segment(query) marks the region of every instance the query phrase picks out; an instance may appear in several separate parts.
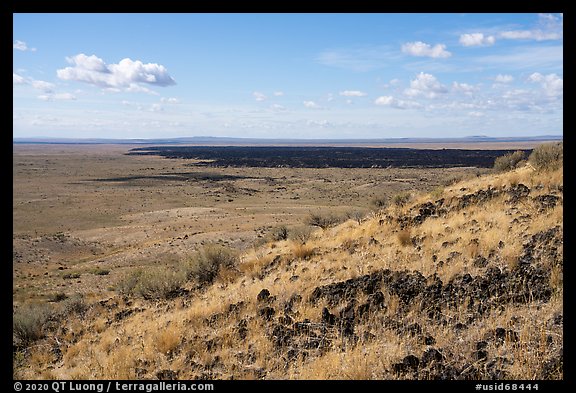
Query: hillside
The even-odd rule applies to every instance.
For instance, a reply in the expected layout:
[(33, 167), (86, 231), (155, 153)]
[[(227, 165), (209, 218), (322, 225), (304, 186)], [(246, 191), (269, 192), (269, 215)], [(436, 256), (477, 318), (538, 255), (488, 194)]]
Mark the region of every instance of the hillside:
[(424, 194), (411, 195), (363, 218), (290, 236), (283, 240), (270, 240), (247, 250), (206, 278), (174, 265), (158, 266), (148, 292), (133, 288), (144, 288), (145, 273), (127, 278), (123, 287), (108, 299), (70, 298), (51, 307), (20, 308), (15, 311), (14, 370), (16, 378), (35, 379), (400, 379), (563, 379), (563, 168), (540, 172), (527, 164), (515, 170), (473, 178)]

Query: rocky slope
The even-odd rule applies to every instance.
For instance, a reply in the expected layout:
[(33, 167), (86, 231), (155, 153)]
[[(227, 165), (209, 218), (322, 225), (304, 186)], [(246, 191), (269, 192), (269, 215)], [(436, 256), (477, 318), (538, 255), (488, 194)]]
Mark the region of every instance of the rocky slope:
[(236, 267), (221, 270), (212, 285), (199, 286), (190, 281), (167, 299), (148, 300), (119, 294), (111, 298), (94, 301), (82, 300), (47, 318), (40, 339), (30, 346), (15, 339), (15, 375), (19, 378), (301, 379), (563, 379), (563, 169), (542, 173), (527, 166), (513, 171), (474, 178), (426, 195), (416, 195), (405, 206), (393, 205), (357, 222), (351, 220), (332, 228), (316, 230), (308, 239), (272, 241), (244, 253)]

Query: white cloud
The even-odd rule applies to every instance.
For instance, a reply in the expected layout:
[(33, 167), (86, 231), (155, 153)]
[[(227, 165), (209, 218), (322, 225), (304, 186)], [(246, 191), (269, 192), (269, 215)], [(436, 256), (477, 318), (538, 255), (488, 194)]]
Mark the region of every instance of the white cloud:
[(284, 92), (282, 91), (277, 91), (272, 94), (275, 96), (284, 96)]
[(155, 103), (153, 104), (152, 104), (148, 110), (148, 111), (153, 112), (162, 112), (164, 109), (162, 105)]
[(422, 72), (420, 72), (415, 79), (410, 82), (410, 87), (404, 90), (404, 94), (410, 97), (423, 96), (427, 98), (436, 98), (439, 94), (443, 94), (448, 92), (447, 88), (438, 81), (433, 75)]
[(256, 101), (265, 101), (267, 98), (267, 96), (260, 92), (256, 91), (252, 93), (252, 94)]
[(532, 74), (528, 77), (528, 81), (535, 83), (539, 83), (543, 90), (545, 94), (549, 97), (559, 97), (563, 95), (563, 79), (558, 76), (559, 75), (553, 74), (543, 75), (537, 72)]
[(420, 41), (415, 42), (409, 42), (402, 45), (402, 52), (414, 56), (424, 57), (441, 58), (446, 58), (451, 56), (450, 52), (446, 50), (446, 45), (442, 44), (437, 44), (433, 46)]
[(377, 98), (373, 103), (380, 106), (387, 106), (398, 109), (413, 109), (420, 108), (423, 106), (416, 102), (412, 101), (408, 101), (397, 99), (391, 96), (382, 96)]
[(36, 48), (29, 48), (25, 42), (19, 40), (15, 40), (13, 44), (13, 49), (15, 49), (21, 51), (28, 51), (35, 52), (36, 50)]
[(515, 31), (505, 31), (500, 34), (501, 38), (508, 39), (532, 39), (537, 41), (552, 40), (556, 40), (562, 38), (562, 36), (560, 33), (552, 32), (545, 32), (541, 30), (517, 30)]
[(35, 89), (40, 90), (46, 93), (52, 93), (55, 86), (51, 83), (45, 81), (37, 80), (31, 80), (30, 83)]
[(474, 86), (465, 83), (453, 82), (452, 87), (452, 91), (466, 94), (470, 94), (478, 90), (478, 88)]
[(176, 98), (172, 97), (168, 98), (162, 97), (161, 100), (162, 103), (177, 104), (181, 102)]
[(492, 46), (495, 42), (495, 37), (490, 35), (491, 36), (486, 36), (482, 33), (473, 33), (469, 34), (461, 34), (459, 41), (462, 45), (467, 47), (472, 46)]
[(514, 80), (513, 76), (505, 74), (498, 74), (494, 79), (495, 82), (497, 83), (501, 83), (503, 84), (512, 82)]
[(24, 84), (26, 83), (25, 79), (21, 76), (15, 73), (13, 73), (13, 85)]
[(164, 66), (154, 63), (147, 63), (145, 64), (138, 60), (134, 61), (129, 58), (125, 58), (117, 64), (107, 64), (101, 59), (94, 55), (88, 56), (84, 54), (79, 54), (65, 59), (74, 66), (57, 70), (57, 76), (63, 80), (83, 82), (107, 89), (107, 91), (151, 92), (148, 88), (141, 85), (144, 84), (158, 86), (168, 86), (176, 83)]
[(367, 94), (361, 91), (355, 91), (347, 90), (345, 91), (339, 92), (339, 95), (349, 97), (362, 97), (367, 95)]
[(283, 112), (287, 110), (284, 106), (277, 104), (272, 104), (270, 107), (271, 110), (275, 112)]
[(321, 106), (316, 103), (317, 102), (311, 101), (303, 101), (303, 105), (307, 108), (312, 109), (321, 109)]
[(548, 40), (558, 40), (563, 38), (563, 14), (559, 14), (558, 16), (551, 14), (539, 14), (539, 18), (537, 26), (535, 28), (528, 30), (508, 30), (500, 33), (500, 37), (506, 39), (517, 39), (543, 41)]
[(62, 100), (66, 101), (71, 100), (76, 100), (77, 98), (73, 94), (69, 93), (57, 93), (55, 94), (45, 94), (37, 96), (38, 99), (45, 101), (49, 101)]

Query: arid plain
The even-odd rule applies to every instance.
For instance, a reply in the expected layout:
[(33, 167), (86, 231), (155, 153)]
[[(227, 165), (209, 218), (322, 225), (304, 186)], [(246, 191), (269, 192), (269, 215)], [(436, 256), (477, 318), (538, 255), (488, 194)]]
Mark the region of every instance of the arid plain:
[[(390, 169), (332, 168), (321, 169), (303, 168), (198, 168), (190, 166), (191, 160), (125, 155), (133, 148), (142, 146), (120, 145), (50, 145), (16, 144), (13, 153), (13, 292), (15, 301), (47, 298), (55, 292), (80, 292), (97, 297), (106, 297), (108, 288), (132, 268), (184, 258), (202, 243), (217, 242), (241, 249), (249, 247), (278, 225), (302, 226), (310, 213), (366, 213), (373, 209), (374, 198), (390, 198), (404, 191), (429, 191), (459, 179), (488, 172), (477, 168)], [(99, 269), (110, 271), (108, 275), (93, 274)], [(79, 279), (65, 279), (71, 274), (81, 274)]]
[[(13, 145), (13, 374), (19, 379), (563, 379), (563, 189), (562, 142), (537, 146), (528, 159), (519, 152), (503, 156), (494, 168), (343, 168), (215, 167), (191, 159), (165, 158), (154, 155), (128, 155), (136, 145)], [(531, 146), (486, 146), (511, 149)]]

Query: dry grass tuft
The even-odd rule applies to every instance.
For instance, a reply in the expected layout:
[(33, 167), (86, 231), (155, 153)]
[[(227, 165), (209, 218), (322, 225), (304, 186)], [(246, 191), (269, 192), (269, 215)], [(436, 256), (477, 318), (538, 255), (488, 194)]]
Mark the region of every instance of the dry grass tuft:
[(399, 244), (404, 247), (408, 246), (412, 244), (411, 232), (412, 231), (408, 228), (400, 230), (399, 230), (396, 236)]

